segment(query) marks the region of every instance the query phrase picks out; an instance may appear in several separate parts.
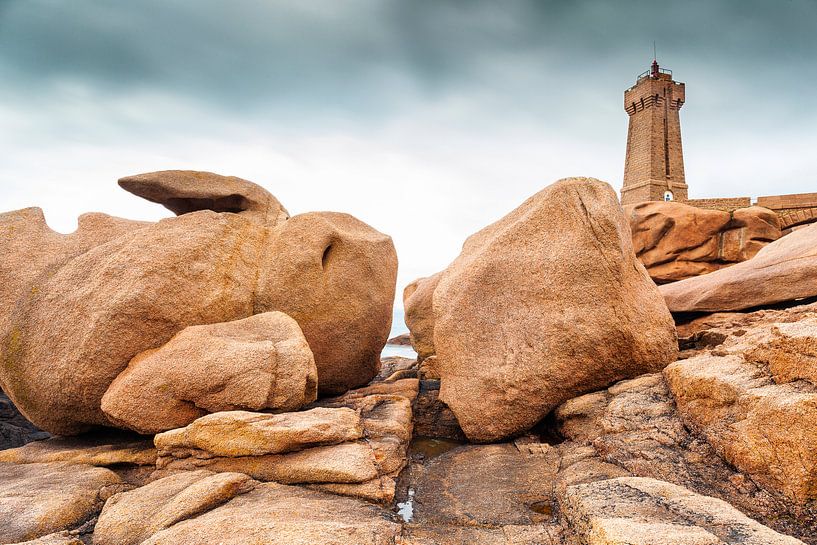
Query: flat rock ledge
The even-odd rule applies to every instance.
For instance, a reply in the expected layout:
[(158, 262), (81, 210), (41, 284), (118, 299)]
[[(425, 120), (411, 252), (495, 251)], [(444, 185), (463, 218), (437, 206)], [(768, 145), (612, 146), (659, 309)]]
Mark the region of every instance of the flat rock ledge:
[(568, 521), (570, 530), (582, 543), (592, 545), (805, 545), (801, 540), (780, 534), (747, 517), (724, 501), (696, 494), (680, 486), (648, 478), (624, 477), (568, 487), (562, 500), (562, 507)]
[(94, 535), (94, 545), (199, 545), (203, 544), (242, 545), (253, 543), (268, 545), (380, 545), (395, 544), (402, 528), (387, 511), (363, 501), (276, 483), (259, 483), (242, 474), (193, 471), (162, 478), (147, 486), (111, 498), (100, 516)]
[(107, 469), (62, 462), (21, 464), (0, 463), (0, 543), (14, 543), (37, 539), (52, 533), (75, 528), (90, 520), (98, 513), (107, 499), (114, 493), (122, 490), (122, 482), (116, 474)]
[(412, 402), (418, 391), (418, 381), (414, 379), (397, 379), (377, 382), (338, 398), (322, 401), (320, 406), (301, 412), (273, 414), (232, 411), (216, 413), (202, 417), (185, 427), (156, 435), (154, 441), (158, 451), (156, 465), (159, 470), (201, 470), (243, 473), (258, 481), (308, 485), (315, 489), (387, 503), (393, 500), (395, 489), (395, 479), (406, 464), (406, 453), (412, 434)]

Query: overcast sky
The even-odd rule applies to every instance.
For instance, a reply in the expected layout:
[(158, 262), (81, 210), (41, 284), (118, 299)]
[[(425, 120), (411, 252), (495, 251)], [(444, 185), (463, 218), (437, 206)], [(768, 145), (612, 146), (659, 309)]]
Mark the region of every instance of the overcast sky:
[(690, 197), (749, 196), (817, 191), (817, 0), (588, 1), (340, 0), (137, 0), (0, 0), (0, 210), (42, 206), (50, 226), (63, 233), (74, 230), (79, 213), (95, 210), (135, 219), (156, 219), (170, 214), (117, 188), (116, 178), (142, 172), (177, 168), (203, 170), (243, 177), (267, 187), (293, 214), (313, 210), (347, 211), (393, 237), (400, 259), (399, 290), (414, 277), (431, 274), (453, 260), (466, 236), (500, 217), (547, 184), (566, 176), (594, 176), (621, 187), (627, 124), (621, 94), (652, 61), (652, 42), (657, 41), (658, 61), (686, 85), (687, 102), (680, 114)]

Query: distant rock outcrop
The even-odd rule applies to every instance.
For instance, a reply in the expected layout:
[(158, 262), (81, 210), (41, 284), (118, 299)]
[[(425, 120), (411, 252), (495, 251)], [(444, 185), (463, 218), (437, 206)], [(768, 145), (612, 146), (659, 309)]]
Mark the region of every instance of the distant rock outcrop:
[(404, 333), (388, 339), (387, 344), (395, 346), (411, 346), (410, 335), (406, 333)]
[(751, 258), (766, 245), (782, 236), (778, 216), (773, 211), (760, 207), (743, 208), (731, 212), (701, 209), (678, 202), (650, 201), (624, 207), (632, 233), (634, 250), (652, 278), (658, 283), (667, 283), (712, 272)]
[(439, 282), (442, 273), (437, 273), (429, 277), (417, 279), (408, 284), (403, 290), (403, 300), (405, 312), (405, 322), (410, 331), (411, 343), (419, 358), (424, 359), (434, 355), (434, 334), (433, 295)]

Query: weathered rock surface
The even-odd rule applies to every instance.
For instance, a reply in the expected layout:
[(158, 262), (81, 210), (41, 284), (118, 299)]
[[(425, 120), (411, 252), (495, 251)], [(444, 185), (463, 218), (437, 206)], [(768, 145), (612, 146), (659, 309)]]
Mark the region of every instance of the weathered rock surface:
[(317, 373), (313, 356), (308, 344), (295, 320), (280, 312), (267, 312), (231, 322), (186, 327), (161, 347), (138, 354), (111, 384), (102, 399), (101, 408), (112, 422), (143, 434), (156, 433), (184, 426), (208, 413), (246, 409), (256, 411), (266, 409), (294, 411), (315, 400), (317, 393)]
[(817, 296), (817, 224), (805, 228), (797, 230), (762, 248), (752, 259), (700, 277), (691, 278), (659, 287), (672, 313), (689, 312), (715, 312), (739, 310)]
[[(252, 222), (236, 215), (200, 211), (157, 223), (128, 233), (73, 258), (40, 283), (37, 294), (29, 299), (28, 304), (14, 314), (15, 322), (3, 347), (4, 366), (0, 371), (4, 389), (26, 417), (47, 431), (65, 435), (81, 432), (93, 425), (112, 424), (100, 409), (101, 398), (110, 384), (136, 354), (165, 343), (177, 332), (193, 323), (217, 322), (250, 315), (252, 311), (251, 294), (247, 288), (255, 283), (255, 272), (246, 260), (252, 259), (260, 240)], [(236, 267), (224, 266), (233, 255)]]
[(58, 437), (29, 443), (22, 447), (0, 451), (0, 461), (19, 464), (36, 463), (63, 462), (101, 467), (107, 467), (133, 465), (140, 466), (154, 466), (156, 461), (157, 452), (150, 439), (115, 433), (99, 433), (73, 437)]
[[(0, 216), (0, 252), (5, 256), (0, 275), (0, 384), (27, 419), (46, 431), (66, 435), (80, 433), (94, 426), (113, 424), (100, 408), (103, 394), (136, 354), (161, 346), (187, 326), (227, 322), (269, 311), (281, 311), (296, 319), (314, 353), (321, 390), (335, 394), (366, 383), (378, 372), (379, 354), (388, 336), (397, 264), (391, 239), (347, 214), (307, 213), (277, 224), (284, 214), (230, 213), (199, 209), (209, 197), (192, 196), (187, 186), (153, 179), (165, 203), (175, 202), (172, 191), (181, 191), (179, 205), (197, 210), (150, 225), (97, 215), (82, 216), (77, 234), (61, 236), (47, 228), (39, 210), (33, 208)], [(143, 187), (137, 192), (155, 195)]]
[(364, 435), (366, 442), (373, 452), (378, 470), (378, 477), (363, 484), (330, 484), (312, 485), (317, 489), (388, 503), (392, 501), (395, 493), (396, 479), (406, 464), (408, 447), (413, 435), (413, 406), (418, 394), (418, 380), (414, 378), (403, 378), (405, 371), (398, 371), (385, 378), (379, 377), (368, 386), (350, 391), (340, 397), (319, 401), (317, 405), (329, 407), (350, 407), (360, 412), (364, 429)]
[(465, 441), (466, 437), (459, 425), (455, 415), (448, 406), (439, 400), (440, 381), (432, 379), (420, 380), (420, 389), (415, 403), (414, 420), (414, 431), (417, 436)]
[(809, 319), (817, 314), (817, 303), (809, 303), (791, 306), (780, 309), (763, 309), (751, 312), (719, 312), (696, 317), (690, 320), (677, 323), (676, 327), (679, 338), (679, 344), (686, 355), (693, 355), (702, 351), (714, 348), (722, 344), (730, 337), (741, 337), (752, 327), (764, 324), (771, 324), (790, 323)]
[(118, 182), (123, 189), (152, 202), (161, 204), (176, 214), (180, 215), (199, 210), (209, 210), (239, 214), (250, 217), (263, 224), (273, 226), (282, 223), (289, 218), (289, 214), (277, 199), (257, 184), (240, 178), (199, 171), (169, 170), (147, 173), (121, 178)]
[(215, 456), (235, 457), (287, 453), (318, 446), (354, 441), (363, 437), (363, 430), (358, 412), (348, 408), (317, 408), (306, 411), (291, 413), (271, 414), (236, 411), (214, 413), (198, 419), (186, 427), (158, 434), (153, 441), (165, 456), (168, 451), (178, 449), (198, 449)]
[[(38, 208), (28, 208), (0, 214), (0, 255), (5, 256), (0, 262), (0, 387), (30, 422), (33, 413), (21, 404), (28, 406), (28, 377), (23, 376), (25, 369), (21, 362), (26, 341), (22, 327), (16, 323), (34, 299), (38, 298), (48, 277), (73, 258), (122, 235), (149, 225), (145, 222), (132, 221), (97, 213), (89, 213), (80, 215), (76, 232), (65, 235), (53, 231), (46, 223), (43, 211)], [(7, 432), (14, 435), (18, 444), (21, 438), (20, 429), (16, 426)]]
[(87, 213), (79, 216), (77, 228), (73, 233), (64, 235), (54, 231), (47, 225), (43, 211), (39, 208), (28, 208), (19, 210), (0, 213), (0, 255), (5, 256), (0, 262), (0, 302), (3, 310), (0, 314), (0, 331), (5, 335), (9, 333), (9, 321), (14, 314), (16, 305), (24, 306), (27, 298), (35, 297), (41, 288), (40, 278), (56, 270), (74, 257), (131, 231), (150, 225), (146, 222), (134, 221), (110, 216), (100, 213)]
[(677, 362), (665, 369), (665, 375), (682, 416), (686, 423), (703, 434), (720, 455), (764, 486), (781, 492), (797, 503), (805, 505), (817, 500), (817, 389), (813, 381), (817, 375), (817, 363), (811, 349), (817, 342), (817, 314), (813, 318), (793, 323), (763, 324), (747, 330), (740, 336), (728, 338), (716, 351)]
[(227, 412), (211, 414), (195, 421), (186, 428), (156, 435), (155, 441), (159, 451), (157, 465), (160, 469), (177, 470), (207, 469), (212, 471), (244, 473), (260, 481), (271, 481), (289, 484), (308, 484), (317, 489), (389, 503), (394, 495), (396, 478), (406, 462), (406, 452), (412, 433), (412, 402), (417, 393), (417, 379), (381, 380), (361, 389), (348, 392), (342, 397), (320, 401), (317, 407), (307, 411), (274, 415), (244, 412)]
[(314, 212), (295, 216), (278, 227), (267, 242), (265, 262), (270, 264), (260, 268), (255, 310), (279, 310), (294, 318), (300, 325), (314, 355), (318, 371), (318, 389), (323, 394), (338, 394), (367, 383), (378, 373), (381, 352), (390, 332), (397, 271), (397, 258), (392, 239), (346, 213)]
[(392, 379), (380, 381), (374, 381), (366, 386), (349, 391), (343, 395), (338, 397), (321, 400), (316, 403), (319, 406), (336, 407), (353, 406), (357, 406), (359, 401), (370, 396), (395, 396), (404, 398), (410, 402), (414, 400), (418, 393), (418, 385), (419, 381), (415, 378), (400, 378), (403, 373), (398, 373), (396, 377)]
[(434, 293), (434, 342), (441, 378), (440, 399), (452, 409), (466, 435), (473, 441), (493, 441), (529, 429), (561, 402), (616, 381), (661, 369), (676, 358), (677, 345), (674, 325), (656, 287), (634, 255), (629, 227), (613, 189), (599, 180), (574, 178), (560, 181), (539, 192), (508, 215), (467, 239), (459, 257), (445, 270)]
[(405, 322), (410, 331), (410, 337), (411, 343), (419, 358), (424, 359), (434, 355), (434, 330), (433, 295), (441, 277), (442, 273), (437, 273), (429, 277), (417, 279), (407, 285), (403, 292), (404, 316)]
[(632, 233), (634, 250), (652, 278), (658, 283), (671, 282), (708, 273), (751, 258), (764, 246), (782, 236), (778, 216), (773, 211), (760, 207), (749, 207), (730, 212), (702, 209), (679, 202), (652, 201), (625, 206), (624, 210), (629, 220)]
[(559, 526), (547, 524), (535, 525), (506, 525), (498, 528), (480, 527), (423, 526), (409, 526), (404, 529), (403, 537), (398, 541), (398, 545), (562, 545), (561, 530)]
[(121, 481), (114, 473), (106, 469), (65, 463), (27, 464), (0, 463), (0, 543), (15, 543), (38, 538), (52, 533), (75, 528), (94, 516), (102, 507), (103, 502), (114, 492)]
[[(813, 386), (817, 386), (817, 313), (806, 319), (792, 323), (776, 323), (762, 333), (770, 336), (767, 341), (749, 348), (745, 355), (749, 360), (763, 364), (767, 366), (775, 382), (781, 384), (798, 381), (806, 381)], [(726, 351), (734, 350), (730, 343), (726, 342)]]
[(648, 478), (624, 477), (569, 486), (560, 501), (571, 532), (583, 543), (592, 545), (805, 545), (801, 540), (780, 534), (749, 518), (722, 500), (696, 494), (680, 486)]
[(372, 381), (371, 383), (389, 381), (393, 381), (404, 378), (418, 378), (418, 368), (419, 364), (415, 358), (409, 358), (398, 356), (386, 356), (381, 361), (381, 368), (379, 373)]
[(287, 454), (238, 457), (213, 457), (208, 453), (193, 451), (183, 458), (181, 451), (162, 452), (158, 464), (159, 469), (179, 470), (204, 469), (220, 472), (240, 472), (262, 481), (276, 482), (288, 484), (323, 483), (363, 483), (379, 477), (373, 453), (363, 441), (320, 447), (316, 447)]
[(85, 545), (82, 541), (70, 533), (68, 532), (57, 532), (59, 533), (50, 534), (37, 539), (23, 542), (15, 545)]
[(403, 478), (401, 500), (413, 502), (412, 524), (419, 527), (434, 526), (458, 527), (555, 524), (557, 519), (556, 490), (570, 483), (628, 475), (625, 470), (600, 461), (592, 448), (577, 448), (573, 445), (556, 446), (535, 442), (517, 442), (517, 444), (502, 444), (459, 447), (420, 463), (413, 463)]
[(94, 530), (93, 545), (138, 545), (156, 533), (171, 527), (180, 522), (197, 516), (227, 502), (238, 495), (248, 492), (258, 484), (246, 475), (234, 473), (214, 473), (206, 471), (181, 472), (162, 478), (140, 488), (115, 495), (106, 502)]
[(21, 446), (32, 441), (36, 441), (49, 438), (50, 434), (39, 429), (22, 416), (8, 397), (0, 389), (0, 451)]
[(400, 534), (401, 526), (392, 520), (389, 513), (373, 505), (354, 499), (273, 483), (264, 483), (220, 506), (187, 520), (183, 520), (152, 535), (141, 545), (246, 545), (252, 543), (262, 543), (266, 545), (392, 545)]
[(810, 543), (816, 542), (811, 537), (817, 536), (817, 509), (800, 506), (775, 490), (762, 488), (752, 477), (728, 464), (702, 436), (692, 432), (684, 425), (665, 380), (661, 374), (651, 374), (618, 383), (607, 390), (584, 395), (566, 402), (555, 411), (554, 419), (560, 433), (571, 441), (591, 445), (602, 459), (626, 469), (634, 475), (662, 480), (686, 487), (697, 493), (722, 499), (758, 521), (780, 532), (800, 537)]

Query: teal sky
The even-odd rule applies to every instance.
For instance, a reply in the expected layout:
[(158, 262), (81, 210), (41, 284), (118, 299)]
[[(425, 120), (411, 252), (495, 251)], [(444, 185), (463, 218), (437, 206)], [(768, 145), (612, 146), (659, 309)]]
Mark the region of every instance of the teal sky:
[(745, 196), (817, 191), (817, 106), (813, 98), (817, 75), (817, 1), (529, 1), (381, 0), (211, 1), (0, 0), (0, 209), (43, 206), (50, 225), (61, 232), (73, 231), (78, 213), (95, 210), (132, 218), (157, 219), (166, 211), (120, 191), (114, 181), (123, 175), (170, 168), (190, 168), (240, 176), (264, 185), (294, 213), (312, 210), (346, 210), (394, 237), (401, 263), (398, 291), (414, 277), (435, 272), (455, 257), (466, 236), (511, 210), (525, 198), (558, 178), (574, 175), (594, 176), (621, 187), (627, 122), (621, 94), (650, 63), (655, 39), (659, 61), (687, 85), (687, 102), (680, 114), (690, 197)]

